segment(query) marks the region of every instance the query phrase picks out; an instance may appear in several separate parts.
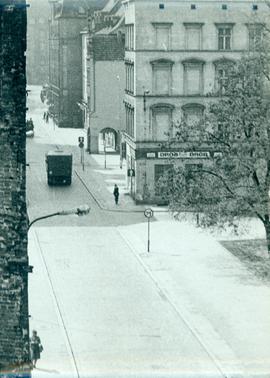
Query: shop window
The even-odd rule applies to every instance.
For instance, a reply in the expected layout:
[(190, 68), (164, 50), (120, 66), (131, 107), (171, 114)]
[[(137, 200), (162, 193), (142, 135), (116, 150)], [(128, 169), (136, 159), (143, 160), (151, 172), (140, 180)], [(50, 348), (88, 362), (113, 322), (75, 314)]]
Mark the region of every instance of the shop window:
[(202, 23), (186, 23), (184, 24), (185, 28), (185, 39), (186, 49), (191, 50), (201, 50), (202, 46)]
[(153, 93), (157, 95), (170, 95), (171, 93), (172, 77), (172, 68), (173, 62), (169, 60), (165, 60), (161, 59), (163, 60), (159, 60), (151, 62), (152, 66), (153, 78)]
[(153, 23), (153, 24), (155, 31), (155, 45), (156, 49), (163, 50), (169, 50), (171, 47), (171, 23)]
[(171, 164), (155, 164), (154, 170), (155, 188), (155, 194), (161, 196), (167, 195), (166, 194), (166, 185), (161, 185), (161, 179), (171, 172), (173, 168), (173, 165)]
[(189, 61), (185, 61), (183, 62), (184, 68), (184, 91), (185, 95), (202, 95), (203, 93), (203, 67), (204, 63), (203, 61), (195, 60), (191, 60)]
[(218, 50), (231, 50), (232, 48), (232, 34), (233, 24), (216, 24), (218, 33)]

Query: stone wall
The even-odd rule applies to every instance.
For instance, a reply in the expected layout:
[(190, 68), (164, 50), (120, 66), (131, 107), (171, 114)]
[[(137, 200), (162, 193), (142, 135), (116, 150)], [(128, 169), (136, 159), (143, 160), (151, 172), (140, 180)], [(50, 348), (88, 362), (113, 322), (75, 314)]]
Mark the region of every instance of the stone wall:
[(27, 225), (25, 172), (26, 168), (25, 151), (26, 144), (25, 129), (26, 95), (25, 62), (26, 40), (26, 11), (25, 0), (0, 0), (0, 31), (2, 38), (0, 38), (0, 65), (1, 69), (0, 84), (0, 212), (0, 372), (19, 370), (23, 363), (29, 360), (28, 289), (27, 284), (28, 280), (27, 233)]

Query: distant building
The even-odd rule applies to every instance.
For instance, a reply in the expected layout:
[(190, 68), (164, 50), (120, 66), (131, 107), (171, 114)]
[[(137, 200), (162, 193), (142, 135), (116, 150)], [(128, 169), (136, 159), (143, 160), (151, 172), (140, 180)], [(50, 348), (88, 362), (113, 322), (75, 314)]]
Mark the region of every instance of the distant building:
[(82, 32), (82, 62), (83, 72), (82, 99), (80, 106), (83, 116), (84, 127), (87, 131), (87, 150), (92, 153), (96, 153), (102, 151), (106, 148), (110, 151), (119, 151), (121, 134), (125, 127), (124, 120), (124, 108), (123, 104), (125, 81), (124, 52), (124, 22), (123, 9), (120, 1), (110, 1), (102, 11), (96, 12), (93, 15), (90, 26), (86, 30)]
[(224, 90), (226, 83), (226, 75), (229, 65), (240, 58), (241, 54), (251, 46), (257, 21), (270, 10), (264, 2), (244, 1), (237, 0), (228, 2), (197, 0), (193, 2), (174, 0), (128, 0), (123, 3), (125, 8), (126, 42), (125, 60), (126, 68), (126, 94), (125, 98), (126, 118), (126, 131), (124, 137), (126, 145), (127, 164), (131, 195), (139, 202), (160, 202), (156, 189), (157, 180), (172, 166), (186, 166), (190, 164), (207, 164), (209, 153), (214, 153), (209, 146), (198, 146), (198, 151), (189, 151), (184, 143), (180, 143), (176, 138), (177, 124), (183, 117), (188, 124), (198, 121), (202, 116), (209, 99), (208, 93), (214, 92), (218, 94)]
[(102, 8), (108, 0), (49, 0), (51, 8), (51, 12), (49, 24), (49, 84), (50, 88), (49, 97), (49, 112), (59, 127), (64, 127), (79, 128), (83, 127), (82, 118), (82, 114), (77, 104), (81, 101), (82, 85), (82, 64), (81, 59), (82, 53), (80, 32), (87, 24), (88, 18), (94, 10)]
[(48, 0), (29, 0), (28, 2), (30, 6), (27, 12), (27, 21), (28, 19), (27, 28), (27, 83), (34, 85), (41, 85), (48, 82), (49, 78), (49, 18), (50, 10)]
[(26, 207), (26, 139), (25, 131), (26, 99), (25, 57), (26, 47), (26, 5), (25, 0), (17, 0), (13, 2), (9, 0), (2, 0), (0, 6), (0, 68), (0, 156), (0, 256), (0, 376), (18, 376), (30, 377), (29, 368), (29, 337), (28, 290), (28, 274), (29, 270), (27, 250), (27, 239), (28, 227)]

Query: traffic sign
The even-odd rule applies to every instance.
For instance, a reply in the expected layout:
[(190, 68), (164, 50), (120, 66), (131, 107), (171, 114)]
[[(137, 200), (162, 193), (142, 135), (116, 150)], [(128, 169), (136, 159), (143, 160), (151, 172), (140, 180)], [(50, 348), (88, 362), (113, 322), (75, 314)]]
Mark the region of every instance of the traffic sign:
[(144, 214), (146, 218), (150, 218), (153, 217), (154, 213), (152, 209), (151, 208), (147, 208), (144, 212)]
[(82, 148), (84, 147), (84, 143), (83, 142), (79, 142), (79, 147)]
[(82, 142), (83, 144), (84, 140), (84, 137), (78, 137), (78, 142), (81, 143)]

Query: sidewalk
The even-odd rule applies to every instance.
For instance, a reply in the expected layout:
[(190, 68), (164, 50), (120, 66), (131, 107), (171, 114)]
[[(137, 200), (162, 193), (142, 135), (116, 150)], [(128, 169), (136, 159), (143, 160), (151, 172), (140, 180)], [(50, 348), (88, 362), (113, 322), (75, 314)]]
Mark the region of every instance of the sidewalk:
[(244, 377), (270, 377), (270, 287), (265, 285), (244, 268), (242, 264), (216, 241), (210, 236), (187, 223), (171, 221), (160, 221), (151, 223), (151, 236), (150, 253), (146, 253), (147, 239), (147, 226), (142, 224), (117, 228), (120, 233), (158, 288), (165, 294), (166, 298), (193, 330), (220, 365), (222, 371), (229, 376), (234, 375)]
[[(120, 169), (120, 159), (119, 155), (111, 154), (106, 156), (106, 169), (104, 166), (104, 155), (92, 154), (90, 155), (85, 152), (85, 167), (83, 171), (81, 164), (77, 164), (74, 167), (75, 174), (78, 174), (83, 180), (100, 205), (107, 210), (143, 212), (146, 206), (142, 205), (136, 205), (130, 194), (130, 190), (126, 178), (126, 168), (125, 161), (123, 161), (123, 165)], [(118, 185), (120, 194), (118, 206), (115, 206), (113, 194), (114, 184)], [(75, 161), (79, 161), (77, 157)]]

